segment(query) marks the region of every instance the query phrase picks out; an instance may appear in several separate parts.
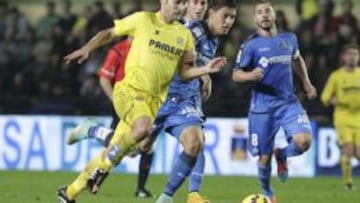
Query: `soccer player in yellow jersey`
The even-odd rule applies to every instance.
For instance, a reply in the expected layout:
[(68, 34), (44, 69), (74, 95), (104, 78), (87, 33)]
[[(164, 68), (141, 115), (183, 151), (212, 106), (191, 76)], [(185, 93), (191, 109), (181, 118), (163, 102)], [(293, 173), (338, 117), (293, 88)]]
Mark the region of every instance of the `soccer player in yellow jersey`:
[(359, 60), (359, 46), (355, 44), (349, 44), (344, 46), (342, 54), (343, 66), (331, 74), (328, 80), (321, 97), (322, 102), (327, 106), (331, 105), (335, 107), (334, 116), (334, 123), (338, 136), (338, 141), (341, 148), (342, 155), (341, 158), (341, 166), (343, 175), (343, 179), (346, 189), (352, 190), (354, 188), (352, 180), (352, 170), (350, 162), (351, 157), (355, 157), (360, 160), (360, 70), (358, 66)]
[(115, 27), (101, 31), (97, 34), (84, 46), (65, 57), (66, 63), (76, 60), (80, 63), (88, 57), (90, 52), (118, 36), (129, 35), (132, 39), (132, 45), (126, 61), (125, 70), (126, 74), (122, 82), (115, 84), (113, 95), (114, 107), (121, 120), (117, 127), (108, 147), (100, 154), (92, 160), (74, 182), (58, 191), (59, 201), (65, 203), (74, 202), (79, 193), (87, 187), (92, 194), (97, 193), (101, 184), (113, 167), (119, 164), (124, 156), (128, 153), (141, 141), (149, 138), (154, 118), (167, 93), (168, 87), (177, 70), (182, 79), (187, 80), (220, 71), (226, 64), (226, 58), (217, 56), (204, 66), (200, 67), (194, 67), (194, 40), (190, 31), (178, 22), (186, 10), (187, 0), (160, 0), (161, 6), (160, 11), (156, 13), (150, 12), (138, 12), (122, 19), (114, 21)]

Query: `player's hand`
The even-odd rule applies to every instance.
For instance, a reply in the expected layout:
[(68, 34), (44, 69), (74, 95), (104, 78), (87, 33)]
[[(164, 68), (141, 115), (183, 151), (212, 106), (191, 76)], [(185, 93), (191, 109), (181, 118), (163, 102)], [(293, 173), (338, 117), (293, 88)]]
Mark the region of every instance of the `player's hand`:
[(227, 61), (226, 57), (216, 57), (210, 61), (206, 64), (206, 67), (208, 71), (208, 73), (213, 73), (220, 72), (224, 67), (225, 69), (225, 67), (227, 63)]
[(77, 63), (80, 64), (89, 57), (89, 51), (85, 50), (87, 49), (82, 48), (77, 50), (76, 50), (68, 55), (64, 57), (65, 63), (68, 64), (75, 60), (77, 60)]
[(309, 99), (313, 99), (317, 97), (317, 93), (316, 89), (310, 82), (306, 82), (305, 84), (304, 82), (304, 89), (306, 93), (307, 98)]
[(251, 81), (258, 81), (262, 79), (263, 77), (264, 72), (262, 68), (257, 67), (252, 70), (253, 71), (248, 72), (248, 78), (249, 76), (248, 80)]

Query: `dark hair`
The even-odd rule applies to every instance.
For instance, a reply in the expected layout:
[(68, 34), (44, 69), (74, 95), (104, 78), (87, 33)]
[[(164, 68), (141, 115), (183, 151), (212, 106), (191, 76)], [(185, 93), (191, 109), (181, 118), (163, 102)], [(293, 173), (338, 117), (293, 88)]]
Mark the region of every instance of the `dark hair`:
[(360, 46), (354, 43), (350, 43), (345, 45), (344, 45), (342, 49), (342, 53), (344, 53), (350, 49), (353, 49), (360, 50), (359, 47)]
[(213, 1), (209, 1), (210, 5), (209, 8), (215, 10), (217, 10), (223, 7), (225, 7), (236, 8), (237, 6), (237, 5), (234, 0), (211, 0)]

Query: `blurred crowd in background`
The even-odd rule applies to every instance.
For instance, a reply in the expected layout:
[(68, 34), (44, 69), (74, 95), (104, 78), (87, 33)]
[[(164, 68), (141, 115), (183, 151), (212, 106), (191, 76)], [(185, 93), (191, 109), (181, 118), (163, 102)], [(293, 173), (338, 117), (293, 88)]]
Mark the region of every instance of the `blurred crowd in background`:
[[(82, 45), (100, 30), (112, 26), (112, 19), (125, 16), (132, 12), (142, 9), (142, 3), (147, 0), (137, 0), (134, 8), (129, 12), (123, 14), (120, 2), (105, 3), (97, 1), (85, 6), (82, 13), (75, 13), (72, 9), (72, 1), (49, 1), (43, 6), (47, 13), (38, 19), (36, 23), (30, 23), (28, 16), (13, 3), (0, 0), (0, 114), (45, 114), (86, 115), (106, 115), (111, 113), (111, 105), (99, 86), (97, 72), (101, 65), (109, 45), (92, 54), (88, 60), (82, 65), (74, 64), (67, 65), (63, 63), (63, 56)], [(331, 71), (339, 67), (341, 63), (339, 56), (343, 45), (350, 42), (358, 43), (360, 34), (358, 29), (360, 25), (352, 10), (356, 1), (347, 0), (336, 2), (329, 0), (298, 0), (294, 4), (299, 23), (294, 29), (290, 29), (286, 11), (277, 10), (277, 25), (280, 30), (297, 32), (300, 48), (308, 66), (310, 76), (319, 93), (321, 92)], [(246, 116), (250, 97), (251, 84), (236, 84), (232, 82), (231, 75), (238, 48), (243, 41), (255, 30), (238, 20), (228, 37), (224, 38), (219, 53), (227, 56), (230, 62), (227, 69), (219, 74), (213, 75), (213, 96), (204, 106), (206, 115), (220, 117), (237, 117)], [(295, 89), (311, 117), (319, 121), (328, 122), (330, 117), (329, 110), (321, 105), (319, 99), (307, 101), (302, 92), (301, 85), (296, 81)], [(335, 7), (340, 7), (340, 15), (334, 15)]]

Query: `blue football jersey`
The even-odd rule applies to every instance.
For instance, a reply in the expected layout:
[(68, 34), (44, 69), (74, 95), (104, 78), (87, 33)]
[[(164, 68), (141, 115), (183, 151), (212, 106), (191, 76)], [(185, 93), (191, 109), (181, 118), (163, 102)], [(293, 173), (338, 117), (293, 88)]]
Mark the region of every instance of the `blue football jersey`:
[[(206, 64), (215, 56), (218, 45), (218, 39), (210, 35), (207, 26), (205, 22), (201, 21), (193, 21), (186, 24), (185, 25), (192, 33), (195, 39), (196, 64), (198, 66), (202, 66)], [(201, 98), (200, 85), (200, 81), (198, 78), (187, 81), (182, 80), (176, 73), (171, 83), (168, 94), (171, 95), (175, 95), (184, 99), (189, 97), (193, 97), (195, 96)]]
[(255, 84), (252, 94), (250, 109), (251, 112), (267, 112), (271, 111), (277, 107), (296, 100), (297, 98), (294, 92), (292, 68), (292, 61), (300, 55), (296, 36), (292, 33), (287, 32), (285, 33), (280, 33), (273, 37), (264, 37), (258, 34), (254, 34), (245, 42), (241, 46), (237, 57), (235, 69), (243, 69), (247, 71), (251, 70), (257, 67), (263, 69), (264, 75), (262, 79)]

